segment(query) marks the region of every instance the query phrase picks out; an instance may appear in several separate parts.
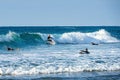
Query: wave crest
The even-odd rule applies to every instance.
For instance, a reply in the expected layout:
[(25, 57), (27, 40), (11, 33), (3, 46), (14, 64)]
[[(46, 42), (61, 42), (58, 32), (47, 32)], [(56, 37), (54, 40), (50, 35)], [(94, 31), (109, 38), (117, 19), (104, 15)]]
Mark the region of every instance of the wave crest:
[(62, 34), (60, 38), (58, 40), (59, 43), (88, 43), (92, 42), (101, 43), (116, 42), (119, 42), (119, 40), (118, 40), (114, 37), (111, 36), (108, 32), (103, 29), (100, 30), (95, 32), (88, 33), (74, 32), (66, 33)]
[[(72, 44), (87, 43), (95, 42), (98, 43), (107, 43), (114, 42), (118, 42), (120, 41), (116, 38), (111, 36), (109, 32), (108, 32), (103, 29), (100, 30), (95, 32), (84, 33), (80, 32), (72, 32), (60, 34), (51, 34), (55, 41), (59, 44)], [(22, 33), (17, 33), (10, 31), (5, 35), (0, 35), (0, 43), (9, 44), (7, 43), (12, 44), (13, 44), (17, 45), (15, 44), (21, 45), (26, 44), (24, 45), (29, 44), (45, 44), (45, 43), (47, 39), (48, 34), (40, 33), (28, 33), (30, 32)]]

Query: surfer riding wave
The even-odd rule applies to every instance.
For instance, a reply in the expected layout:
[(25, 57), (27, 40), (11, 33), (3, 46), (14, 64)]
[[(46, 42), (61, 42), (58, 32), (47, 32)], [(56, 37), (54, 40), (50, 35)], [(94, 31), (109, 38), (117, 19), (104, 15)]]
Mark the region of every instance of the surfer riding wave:
[(54, 42), (53, 37), (51, 37), (50, 33), (47, 38), (47, 43), (53, 45), (55, 45), (55, 40)]

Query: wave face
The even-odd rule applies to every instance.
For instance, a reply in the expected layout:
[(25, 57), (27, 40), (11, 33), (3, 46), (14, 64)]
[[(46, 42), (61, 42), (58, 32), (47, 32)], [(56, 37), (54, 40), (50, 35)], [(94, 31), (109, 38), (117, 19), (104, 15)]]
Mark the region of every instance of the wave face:
[(17, 46), (21, 46), (30, 45), (34, 45), (39, 43), (43, 43), (43, 41), (40, 35), (36, 33), (17, 33), (10, 31), (5, 35), (0, 35), (0, 44), (7, 45), (11, 45), (15, 46), (13, 45)]
[[(87, 43), (95, 42), (98, 43), (109, 43), (114, 42), (118, 42), (120, 41), (116, 38), (111, 36), (110, 33), (103, 29), (93, 32), (86, 33), (78, 32), (70, 32), (59, 34), (51, 34), (55, 41), (59, 44), (72, 44)], [(45, 44), (47, 39), (48, 34), (40, 33), (31, 33), (27, 32), (23, 33), (17, 33), (10, 31), (5, 35), (0, 35), (0, 43), (6, 45), (28, 45), (41, 44)]]

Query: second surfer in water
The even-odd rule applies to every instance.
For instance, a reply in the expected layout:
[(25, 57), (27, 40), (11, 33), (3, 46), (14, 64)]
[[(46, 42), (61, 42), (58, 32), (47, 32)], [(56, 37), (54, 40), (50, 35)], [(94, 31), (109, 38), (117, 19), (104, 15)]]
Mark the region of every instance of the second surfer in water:
[(87, 48), (85, 50), (81, 50), (80, 53), (81, 54), (89, 54), (90, 53)]

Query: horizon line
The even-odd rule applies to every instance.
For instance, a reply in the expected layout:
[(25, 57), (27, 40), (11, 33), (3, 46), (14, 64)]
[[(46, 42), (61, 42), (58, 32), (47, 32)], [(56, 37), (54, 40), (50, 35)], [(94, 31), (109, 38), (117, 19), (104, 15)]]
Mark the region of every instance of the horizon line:
[(5, 26), (0, 25), (0, 27), (34, 27), (32, 26), (39, 27), (64, 27), (62, 26), (69, 27), (92, 27), (90, 26), (95, 27), (99, 27), (97, 26), (106, 27), (111, 27), (109, 26), (113, 27), (111, 26), (118, 27), (120, 26), (120, 25), (5, 25), (7, 26), (3, 25)]

